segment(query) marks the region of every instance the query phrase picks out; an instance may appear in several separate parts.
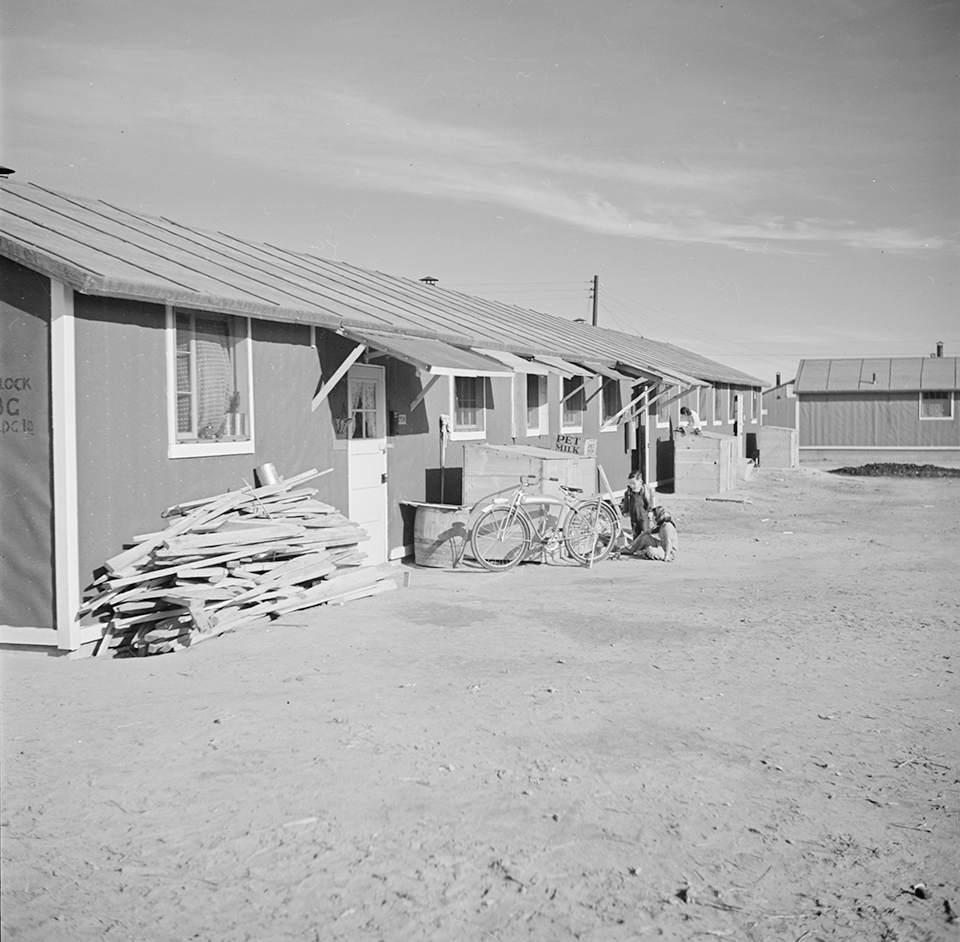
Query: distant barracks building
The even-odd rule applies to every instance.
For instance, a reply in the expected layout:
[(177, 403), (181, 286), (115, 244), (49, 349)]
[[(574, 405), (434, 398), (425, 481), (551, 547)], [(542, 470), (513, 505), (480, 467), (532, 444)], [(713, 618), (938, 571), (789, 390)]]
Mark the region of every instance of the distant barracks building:
[(764, 392), (764, 425), (781, 425), (798, 429), (800, 454), (804, 461), (863, 464), (876, 461), (925, 464), (960, 463), (960, 357), (945, 357), (942, 343), (937, 345), (935, 354), (927, 357), (802, 359), (796, 379)]

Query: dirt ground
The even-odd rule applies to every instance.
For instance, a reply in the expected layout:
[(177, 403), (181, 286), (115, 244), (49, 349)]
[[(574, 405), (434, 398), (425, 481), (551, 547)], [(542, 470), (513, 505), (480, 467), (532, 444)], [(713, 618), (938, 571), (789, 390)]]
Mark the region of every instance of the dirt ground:
[(242, 630), (178, 654), (138, 659), (66, 659), (19, 652), (3, 653), (3, 927), (9, 940), (461, 940), (788, 940), (956, 940), (960, 905), (960, 480), (845, 479), (814, 470), (760, 472), (728, 501), (663, 500), (678, 521), (682, 551), (674, 564), (625, 559), (584, 567), (527, 565), (507, 574), (411, 569), (411, 588)]

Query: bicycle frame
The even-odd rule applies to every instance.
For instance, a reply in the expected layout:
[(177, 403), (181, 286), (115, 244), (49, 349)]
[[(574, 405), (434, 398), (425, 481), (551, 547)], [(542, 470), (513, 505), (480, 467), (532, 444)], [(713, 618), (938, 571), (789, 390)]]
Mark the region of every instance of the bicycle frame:
[[(496, 527), (499, 540), (514, 527), (518, 517), (522, 517), (530, 536), (529, 548), (538, 547), (542, 562), (550, 555), (562, 554), (565, 548), (580, 561), (584, 562), (568, 545), (568, 524), (578, 513), (582, 514), (585, 508), (595, 505), (599, 514), (601, 506), (611, 504), (600, 495), (590, 498), (579, 498), (561, 485), (561, 496), (525, 493), (525, 489), (542, 480), (530, 475), (523, 475), (519, 487), (512, 489), (510, 496), (489, 495), (471, 509), (471, 516), (478, 520), (495, 508), (505, 508), (507, 512)], [(587, 565), (592, 565), (596, 544), (589, 549)], [(611, 507), (611, 515), (619, 520), (619, 511)]]

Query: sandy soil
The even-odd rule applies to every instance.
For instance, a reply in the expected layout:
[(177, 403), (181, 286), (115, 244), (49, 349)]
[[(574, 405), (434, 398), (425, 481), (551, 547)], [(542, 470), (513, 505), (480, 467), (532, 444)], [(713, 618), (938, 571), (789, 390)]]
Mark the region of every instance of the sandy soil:
[(626, 559), (593, 568), (528, 565), (508, 574), (414, 570), (410, 589), (241, 631), (185, 652), (145, 659), (70, 660), (18, 653), (3, 654), (3, 938), (13, 940), (564, 940), (944, 940), (958, 938), (960, 902), (960, 643), (960, 480), (856, 480), (813, 471), (764, 471), (736, 492), (746, 503), (664, 500), (678, 520), (682, 552), (674, 565)]

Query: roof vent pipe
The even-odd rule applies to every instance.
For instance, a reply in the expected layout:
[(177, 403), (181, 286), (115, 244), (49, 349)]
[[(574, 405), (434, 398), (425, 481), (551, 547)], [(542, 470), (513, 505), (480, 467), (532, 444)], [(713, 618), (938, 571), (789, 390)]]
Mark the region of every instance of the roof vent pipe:
[(775, 385), (780, 387), (781, 383), (781, 376), (780, 372), (776, 372), (776, 380)]
[(936, 357), (941, 358), (944, 356), (944, 346), (943, 342), (938, 342), (936, 345)]
[(438, 284), (438, 278), (431, 276), (426, 276), (418, 280), (420, 280), (423, 283), (432, 286)]

